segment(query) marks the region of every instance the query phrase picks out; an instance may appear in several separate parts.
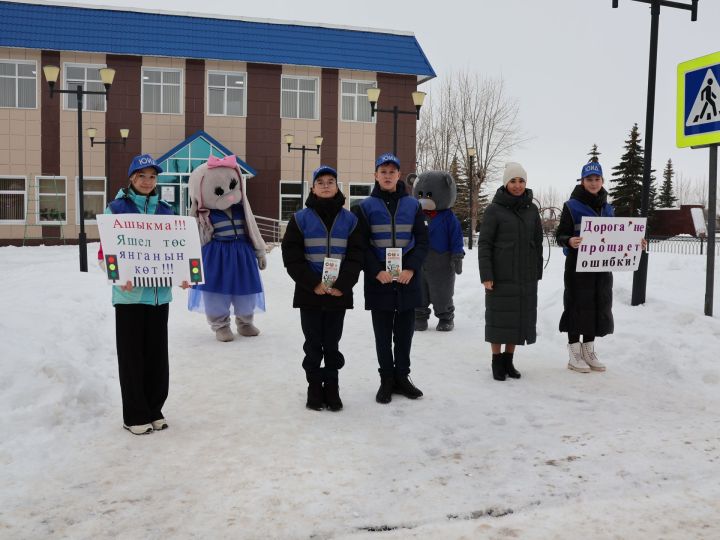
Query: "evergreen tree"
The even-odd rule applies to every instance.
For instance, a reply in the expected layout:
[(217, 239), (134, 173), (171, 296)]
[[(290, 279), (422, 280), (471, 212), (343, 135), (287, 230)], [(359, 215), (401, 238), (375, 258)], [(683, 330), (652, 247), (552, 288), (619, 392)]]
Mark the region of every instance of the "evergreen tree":
[(601, 154), (598, 150), (597, 144), (593, 144), (592, 148), (588, 154), (590, 157), (589, 162), (599, 162), (599, 157)]
[(477, 209), (478, 207), (477, 222), (477, 230), (474, 232), (479, 232), (484, 216), (484, 212), (487, 207), (491, 202), (489, 192), (488, 186), (488, 182), (486, 181), (481, 184), (478, 196)]
[[(631, 129), (629, 140), (625, 140), (625, 151), (618, 166), (614, 167), (611, 182), (614, 186), (609, 191), (616, 215), (620, 217), (628, 217), (639, 216), (641, 212), (643, 170), (644, 166), (644, 152), (637, 123)], [(648, 211), (649, 215), (654, 210), (655, 204), (656, 190), (654, 186), (654, 178), (651, 174), (650, 181), (650, 198)]]
[(671, 208), (675, 206), (677, 199), (674, 195), (673, 188), (673, 182), (672, 180), (675, 174), (671, 159), (669, 158), (663, 173), (663, 181), (658, 199), (658, 203), (657, 206), (661, 208)]
[(454, 156), (450, 167), (450, 173), (456, 182), (457, 188), (457, 196), (453, 211), (460, 221), (462, 229), (464, 235), (467, 235), (470, 224), (470, 190), (469, 181), (467, 173), (460, 164), (456, 156)]

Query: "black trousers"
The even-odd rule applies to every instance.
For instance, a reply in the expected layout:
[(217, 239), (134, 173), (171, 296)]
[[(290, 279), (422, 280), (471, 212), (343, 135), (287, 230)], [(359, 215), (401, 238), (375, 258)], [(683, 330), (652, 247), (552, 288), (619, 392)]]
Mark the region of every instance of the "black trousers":
[(146, 424), (163, 417), (162, 408), (168, 396), (169, 374), (168, 345), (168, 330), (169, 303), (157, 306), (140, 304), (119, 304), (115, 306), (116, 324), (116, 342), (123, 409), (123, 420), (126, 425), (137, 425)]
[(380, 376), (407, 376), (410, 372), (410, 353), (415, 321), (415, 309), (400, 311), (385, 311), (375, 310), (371, 311)]
[[(580, 341), (580, 334), (568, 334), (568, 341), (570, 344), (577, 343)], [(595, 340), (595, 336), (586, 334), (583, 337), (583, 342), (592, 342)]]
[[(345, 360), (339, 349), (339, 344), (342, 334), (346, 309), (328, 311), (317, 309), (300, 309), (301, 326), (305, 337), (303, 348), (305, 355), (302, 365), (306, 373), (306, 378), (309, 383), (316, 382), (338, 382), (338, 370), (344, 366)], [(320, 366), (324, 359), (324, 367)]]

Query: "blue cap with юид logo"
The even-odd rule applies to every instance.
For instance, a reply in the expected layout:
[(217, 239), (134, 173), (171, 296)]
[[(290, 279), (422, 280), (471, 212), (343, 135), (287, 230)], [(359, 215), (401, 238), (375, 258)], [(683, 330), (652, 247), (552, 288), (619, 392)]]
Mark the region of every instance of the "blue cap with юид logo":
[(326, 174), (330, 175), (337, 179), (337, 173), (335, 169), (327, 165), (321, 165), (316, 169), (314, 171), (312, 177), (314, 183), (319, 176)]
[(588, 176), (593, 175), (603, 176), (602, 168), (600, 163), (591, 161), (586, 164), (582, 167), (581, 174), (581, 179), (582, 179)]
[(385, 164), (391, 163), (395, 165), (400, 170), (400, 162), (399, 158), (392, 153), (388, 152), (383, 154), (378, 157), (375, 163), (375, 171), (381, 166)]
[(135, 157), (131, 163), (128, 172), (128, 178), (132, 176), (136, 172), (141, 169), (150, 167), (155, 169), (158, 174), (162, 173), (164, 171), (149, 154), (144, 154)]

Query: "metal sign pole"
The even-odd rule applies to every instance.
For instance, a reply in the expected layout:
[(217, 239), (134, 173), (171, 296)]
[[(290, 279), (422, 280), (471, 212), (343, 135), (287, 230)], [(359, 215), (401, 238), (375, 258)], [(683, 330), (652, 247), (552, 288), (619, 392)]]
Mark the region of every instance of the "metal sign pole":
[(715, 253), (716, 217), (717, 182), (718, 160), (718, 145), (713, 145), (709, 147), (710, 153), (709, 186), (708, 215), (708, 236), (707, 257), (706, 280), (705, 309), (705, 316), (713, 316), (714, 273)]

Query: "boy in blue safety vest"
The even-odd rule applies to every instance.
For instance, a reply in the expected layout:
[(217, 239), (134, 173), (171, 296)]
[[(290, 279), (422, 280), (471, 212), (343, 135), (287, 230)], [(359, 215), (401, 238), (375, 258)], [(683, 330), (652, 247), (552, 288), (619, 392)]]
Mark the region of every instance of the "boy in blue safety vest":
[(313, 174), (313, 186), (305, 203), (306, 207), (291, 217), (282, 241), (283, 261), (288, 273), (295, 282), (293, 307), (300, 309), (301, 326), (305, 337), (303, 366), (308, 384), (306, 407), (310, 409), (338, 411), (344, 407), (339, 394), (338, 371), (346, 362), (339, 348), (346, 310), (353, 307), (352, 287), (357, 283), (363, 262), (363, 239), (357, 227), (357, 217), (344, 208), (345, 198), (338, 188), (336, 170), (322, 164)]
[[(409, 380), (410, 366), (410, 352), (414, 328), (414, 310), (422, 305), (421, 283), (420, 274), (423, 262), (428, 252), (428, 235), (420, 203), (407, 193), (405, 184), (400, 180), (400, 161), (393, 153), (386, 153), (377, 158), (375, 166), (375, 186), (370, 196), (353, 209), (358, 218), (358, 225), (366, 242), (364, 273), (365, 308), (371, 311), (381, 383), (375, 399), (379, 403), (390, 403), (393, 393), (399, 393), (411, 399), (419, 398), (424, 394)], [(388, 270), (387, 255), (392, 259), (400, 249), (401, 270), (395, 279)]]

